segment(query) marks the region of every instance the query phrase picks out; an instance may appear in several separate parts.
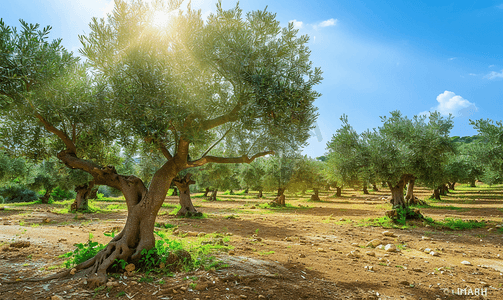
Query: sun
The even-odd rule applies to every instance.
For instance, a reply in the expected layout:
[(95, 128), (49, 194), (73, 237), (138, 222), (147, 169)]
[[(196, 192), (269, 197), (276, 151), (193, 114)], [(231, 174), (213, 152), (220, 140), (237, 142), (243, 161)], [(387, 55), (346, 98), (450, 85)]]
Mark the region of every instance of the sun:
[(161, 29), (165, 29), (170, 26), (174, 18), (178, 13), (178, 9), (168, 12), (159, 10), (154, 12), (153, 16), (152, 17), (152, 25), (156, 28)]

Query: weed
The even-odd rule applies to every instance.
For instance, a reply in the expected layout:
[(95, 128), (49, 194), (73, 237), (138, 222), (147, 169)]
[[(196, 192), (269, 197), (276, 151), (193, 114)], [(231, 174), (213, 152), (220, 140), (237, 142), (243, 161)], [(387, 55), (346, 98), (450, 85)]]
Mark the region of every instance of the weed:
[(106, 246), (97, 242), (92, 242), (93, 235), (89, 232), (89, 239), (86, 244), (80, 243), (75, 245), (77, 248), (72, 252), (68, 252), (65, 254), (58, 256), (61, 258), (70, 258), (69, 260), (65, 261), (64, 265), (68, 268), (72, 267), (89, 259), (95, 256), (98, 252), (106, 247)]
[(197, 284), (198, 283), (191, 283), (190, 282), (189, 287), (194, 290), (195, 288), (196, 290)]
[(258, 254), (263, 256), (270, 255), (275, 253), (275, 251), (267, 251), (269, 252), (264, 251), (260, 251), (259, 253), (258, 251)]
[(125, 291), (123, 291), (119, 292), (116, 296), (117, 297), (121, 297), (126, 295)]

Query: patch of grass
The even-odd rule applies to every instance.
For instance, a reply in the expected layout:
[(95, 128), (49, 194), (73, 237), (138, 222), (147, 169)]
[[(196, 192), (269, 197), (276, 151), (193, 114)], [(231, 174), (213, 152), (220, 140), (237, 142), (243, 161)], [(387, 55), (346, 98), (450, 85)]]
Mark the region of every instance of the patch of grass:
[(257, 253), (260, 254), (258, 255), (265, 256), (270, 255), (275, 253), (275, 251), (261, 251)]
[(169, 228), (174, 228), (177, 226), (169, 223), (157, 223), (156, 221), (155, 226), (155, 227), (162, 228), (171, 229)]
[(162, 207), (167, 208), (176, 208), (177, 206), (178, 205), (168, 203), (164, 203), (163, 202)]
[(472, 220), (465, 220), (467, 221), (457, 218), (446, 218), (442, 221), (437, 221), (433, 220), (430, 216), (425, 218), (429, 224), (437, 227), (446, 228), (453, 230), (468, 230), (476, 228), (482, 228), (486, 227), (486, 223), (482, 221)]
[(408, 226), (406, 225), (398, 226), (394, 221), (394, 220), (386, 216), (382, 216), (384, 217), (374, 218), (368, 218), (358, 221), (359, 222), (355, 226), (362, 227), (367, 227), (372, 226), (372, 227), (393, 228), (408, 228)]
[(53, 213), (60, 214), (66, 214), (70, 213), (69, 209), (67, 208), (62, 208), (60, 209), (56, 209), (52, 211)]

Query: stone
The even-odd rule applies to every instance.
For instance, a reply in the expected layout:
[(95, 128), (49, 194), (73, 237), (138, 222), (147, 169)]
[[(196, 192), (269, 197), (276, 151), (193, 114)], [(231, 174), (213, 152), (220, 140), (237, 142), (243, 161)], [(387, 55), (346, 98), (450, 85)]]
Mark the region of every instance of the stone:
[(378, 239), (374, 239), (370, 241), (366, 244), (366, 247), (370, 247), (375, 248), (383, 243), (382, 242), (382, 241)]
[(387, 244), (384, 249), (387, 252), (397, 252), (397, 249), (395, 245), (393, 244)]
[(428, 253), (432, 252), (433, 251), (429, 248), (425, 248), (423, 251), (423, 252)]
[(368, 251), (367, 250), (366, 255), (375, 257), (376, 255), (374, 251)]
[(403, 285), (407, 285), (407, 286), (411, 284), (409, 282), (404, 280), (405, 281), (401, 281), (400, 284)]
[(230, 255), (235, 255), (235, 251), (231, 250), (227, 253)]
[(466, 265), (472, 266), (470, 265), (473, 265), (468, 261), (462, 261), (461, 264)]
[(304, 254), (300, 253), (299, 256), (301, 258), (305, 258), (306, 256)]
[(431, 238), (430, 237), (422, 236), (421, 239), (424, 240), (431, 240)]
[(65, 299), (61, 296), (57, 295), (53, 295), (51, 298), (51, 300), (63, 300)]
[(263, 295), (259, 295), (258, 298), (259, 299), (265, 299), (267, 298)]
[(72, 268), (70, 272), (70, 275), (75, 275), (76, 271), (77, 271), (76, 268)]
[(395, 234), (393, 232), (389, 231), (386, 231), (382, 232), (382, 235), (390, 237), (395, 237)]
[(126, 272), (127, 272), (129, 273), (135, 270), (135, 265), (133, 264), (128, 264), (128, 266), (127, 264), (125, 268)]
[(318, 248), (317, 251), (318, 252), (325, 252), (327, 251), (322, 248)]
[(439, 253), (434, 251), (431, 251), (429, 254), (433, 256), (439, 256)]

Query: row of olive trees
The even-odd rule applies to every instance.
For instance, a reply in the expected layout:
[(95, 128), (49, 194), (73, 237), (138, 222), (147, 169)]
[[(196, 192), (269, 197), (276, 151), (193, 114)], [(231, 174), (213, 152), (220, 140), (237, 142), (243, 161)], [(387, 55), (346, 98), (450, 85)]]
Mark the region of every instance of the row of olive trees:
[[(339, 185), (361, 185), (365, 191), (367, 185), (375, 186), (376, 182), (385, 182), (391, 190), (393, 208), (404, 207), (419, 200), (413, 194), (415, 181), (434, 190), (433, 195), (437, 199), (449, 188), (454, 190), (455, 183), (471, 183), (474, 187), (476, 179), (490, 184), (501, 182), (503, 173), (503, 127), (501, 123), (485, 120), (471, 121), (472, 125), (478, 130), (479, 134), (471, 138), (448, 137), (453, 125), (452, 117), (442, 117), (437, 111), (427, 116), (414, 116), (411, 120), (395, 110), (390, 117), (382, 117), (382, 126), (359, 134), (351, 126), (346, 115), (341, 118), (342, 124), (328, 144), (327, 165), (329, 169), (328, 178)], [(404, 197), (404, 190), (407, 185), (407, 191)]]

